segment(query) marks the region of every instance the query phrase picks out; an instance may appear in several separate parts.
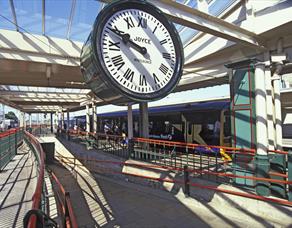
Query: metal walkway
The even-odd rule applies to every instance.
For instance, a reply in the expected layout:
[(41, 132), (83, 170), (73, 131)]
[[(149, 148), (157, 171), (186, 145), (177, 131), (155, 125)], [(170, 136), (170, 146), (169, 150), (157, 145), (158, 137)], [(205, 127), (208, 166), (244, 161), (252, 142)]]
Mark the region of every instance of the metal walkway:
[(26, 212), (31, 209), (32, 205), (32, 196), (35, 190), (37, 177), (36, 176), (35, 158), (32, 153), (27, 144), (23, 143), (23, 145), (19, 148), (17, 154), (6, 166), (0, 173), (0, 227), (3, 228), (19, 227), (23, 227), (23, 218)]

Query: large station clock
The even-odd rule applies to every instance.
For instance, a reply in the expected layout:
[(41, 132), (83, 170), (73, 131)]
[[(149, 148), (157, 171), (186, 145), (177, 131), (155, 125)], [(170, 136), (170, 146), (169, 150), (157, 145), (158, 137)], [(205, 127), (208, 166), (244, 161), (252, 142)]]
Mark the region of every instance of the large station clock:
[(110, 103), (117, 104), (122, 104), (130, 102), (150, 101), (162, 98), (171, 92), (175, 87), (179, 81), (182, 73), (183, 57), (181, 41), (175, 27), (168, 20), (159, 9), (146, 1), (130, 0), (122, 0), (110, 4), (101, 11), (96, 20), (92, 31), (82, 50), (81, 57), (81, 70), (84, 76), (86, 82), (98, 97)]

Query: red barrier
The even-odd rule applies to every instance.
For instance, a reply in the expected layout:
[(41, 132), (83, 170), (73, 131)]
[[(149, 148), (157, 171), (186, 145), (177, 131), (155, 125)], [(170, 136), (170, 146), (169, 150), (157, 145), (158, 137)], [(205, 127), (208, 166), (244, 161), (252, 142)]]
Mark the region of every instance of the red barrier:
[[(69, 227), (77, 228), (78, 226), (77, 222), (73, 209), (70, 198), (70, 196), (66, 194), (65, 190), (63, 186), (53, 172), (51, 172), (51, 175), (53, 179), (57, 184), (58, 188), (60, 189), (62, 194), (63, 194), (63, 197), (65, 200), (64, 204), (62, 204), (62, 210), (65, 217), (65, 220), (66, 228), (71, 228)], [(69, 216), (66, 216), (66, 210), (68, 210), (68, 212)]]
[[(197, 184), (197, 183), (188, 182), (189, 185), (195, 187), (212, 190), (224, 193), (243, 197), (260, 200), (262, 201), (271, 202), (279, 204), (288, 206), (292, 206), (292, 202), (290, 201), (280, 199), (265, 197), (250, 193), (245, 193), (232, 190), (224, 189), (223, 188), (206, 185)], [(184, 184), (184, 181), (175, 180), (167, 178), (159, 178), (143, 175), (136, 174), (124, 172), (120, 172), (114, 171), (108, 173), (113, 174), (120, 174), (132, 176), (156, 181), (173, 183)], [(127, 165), (131, 164), (125, 163), (123, 164)], [(141, 164), (134, 164), (138, 166)], [(148, 165), (143, 165), (143, 167), (147, 166)], [(66, 159), (70, 159), (72, 158), (68, 158)], [(105, 161), (108, 162), (110, 161)]]
[(12, 128), (14, 129), (10, 129), (4, 132), (1, 132), (0, 134), (0, 138), (2, 138), (8, 136), (12, 134), (14, 134), (20, 129), (18, 128)]
[[(176, 168), (165, 166), (158, 165), (138, 164), (132, 163), (120, 162), (104, 160), (99, 160), (92, 158), (86, 158), (78, 157), (72, 158), (61, 156), (57, 156), (68, 160), (73, 159), (83, 160), (88, 161), (93, 161), (99, 163), (105, 163), (116, 164), (126, 166), (136, 167), (147, 168), (151, 169), (152, 168), (162, 169), (172, 171), (182, 171), (185, 169), (181, 168)], [(250, 176), (244, 176), (232, 174), (222, 173), (196, 169), (187, 169), (188, 172), (195, 173), (208, 174), (223, 177), (236, 178), (240, 178), (252, 180), (263, 181), (273, 183), (288, 184), (288, 185), (292, 184), (292, 181), (276, 180), (278, 179), (265, 178)], [(75, 164), (76, 166), (75, 162), (70, 164)]]
[[(25, 134), (30, 142), (35, 148), (37, 153), (38, 151), (40, 160), (39, 169), (39, 175), (37, 181), (37, 185), (34, 193), (32, 199), (33, 197), (32, 209), (36, 209), (36, 210), (40, 208), (40, 206), (42, 191), (44, 179), (44, 172), (45, 166), (44, 162), (45, 158), (45, 155), (42, 148), (40, 144), (34, 136), (26, 131), (25, 130)], [(37, 227), (36, 226), (36, 218), (34, 215), (30, 218), (28, 227), (31, 228)]]
[[(167, 146), (177, 147), (181, 148), (184, 147), (190, 149), (194, 149), (198, 147), (207, 147), (213, 149), (222, 149), (226, 151), (226, 153), (230, 153), (243, 154), (254, 155), (256, 154), (256, 150), (254, 149), (240, 148), (221, 146), (205, 145), (199, 144), (180, 142), (170, 141), (153, 139), (141, 138), (134, 138), (132, 139), (136, 142), (142, 142), (152, 144)], [(113, 138), (123, 138), (122, 136), (105, 134), (103, 133), (98, 133), (88, 132), (76, 130), (69, 129), (69, 133), (73, 135), (80, 135), (85, 136), (83, 135), (100, 136), (106, 138), (106, 137)], [(289, 152), (278, 150), (266, 150), (271, 153), (275, 153), (287, 155), (288, 153)]]

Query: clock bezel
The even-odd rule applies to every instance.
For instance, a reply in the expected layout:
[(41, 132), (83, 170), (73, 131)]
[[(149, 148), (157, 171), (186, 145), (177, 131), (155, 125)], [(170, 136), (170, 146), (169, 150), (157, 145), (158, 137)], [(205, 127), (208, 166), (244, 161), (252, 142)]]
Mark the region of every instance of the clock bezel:
[[(101, 11), (95, 21), (92, 33), (92, 40), (91, 40), (93, 47), (95, 62), (97, 66), (100, 71), (101, 75), (100, 75), (106, 85), (109, 86), (118, 92), (130, 99), (136, 101), (151, 101), (156, 100), (162, 98), (171, 93), (178, 83), (181, 77), (184, 58), (182, 50), (182, 44), (178, 34), (173, 24), (164, 16), (162, 11), (150, 3), (146, 1), (128, 0), (121, 0), (108, 5)], [(128, 9), (135, 9), (143, 11), (148, 13), (154, 16), (159, 22), (163, 24), (168, 31), (173, 42), (176, 55), (176, 63), (174, 68), (174, 72), (171, 78), (167, 84), (162, 88), (151, 93), (141, 93), (135, 92), (122, 85), (116, 81), (108, 70), (105, 64), (103, 59), (103, 55), (101, 51), (96, 51), (100, 49), (102, 41), (102, 32), (105, 25), (112, 15), (119, 11), (126, 10)]]

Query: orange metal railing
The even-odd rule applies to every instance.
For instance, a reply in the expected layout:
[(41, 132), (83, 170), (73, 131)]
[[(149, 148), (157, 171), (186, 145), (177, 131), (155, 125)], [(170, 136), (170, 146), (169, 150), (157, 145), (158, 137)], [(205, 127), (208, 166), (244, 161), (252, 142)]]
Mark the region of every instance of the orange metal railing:
[[(172, 178), (161, 178), (150, 176), (133, 173), (129, 173), (124, 171), (118, 171), (107, 168), (106, 169), (98, 167), (98, 163), (117, 164), (121, 166), (127, 166), (141, 168), (147, 168), (148, 170), (157, 169), (169, 171), (178, 171), (191, 173), (197, 170), (176, 168), (160, 166), (161, 165), (136, 164), (124, 162), (120, 162), (107, 160), (100, 160), (92, 158), (77, 157), (73, 157), (75, 158), (58, 155), (59, 160), (63, 163), (73, 165), (73, 168), (85, 166), (82, 163), (78, 164), (75, 160), (77, 159), (85, 164), (88, 169), (92, 172), (96, 172), (106, 174), (119, 174), (131, 176), (151, 180), (161, 182), (175, 183), (176, 184), (185, 185), (186, 190), (186, 186), (212, 190), (219, 192), (258, 200), (275, 203), (288, 206), (292, 206), (292, 202), (287, 200), (276, 198), (261, 196), (251, 193), (241, 192), (234, 190), (225, 189), (221, 187), (217, 187), (209, 185), (206, 185), (195, 183), (189, 180), (180, 180)], [(274, 183), (279, 183), (292, 184), (292, 181), (284, 181), (284, 182), (268, 178), (260, 178), (256, 177), (240, 176), (242, 178), (264, 181)], [(237, 175), (231, 175), (233, 177)]]
[[(236, 148), (232, 147), (203, 145), (191, 143), (177, 142), (162, 140), (139, 138), (132, 138), (132, 145), (128, 144), (126, 148), (128, 157), (135, 159), (147, 161), (157, 164), (161, 167), (182, 171), (185, 165), (188, 165), (187, 172), (198, 174), (203, 177), (208, 176), (206, 177), (212, 176), (216, 178), (216, 182), (220, 178), (219, 182), (224, 180), (221, 179), (225, 177), (228, 183), (232, 183), (237, 178), (253, 181), (253, 186), (260, 181), (281, 185), (286, 195), (291, 193), (287, 193), (287, 189), (292, 186), (291, 177), (288, 178), (288, 173), (287, 169), (283, 169), (283, 171), (272, 170), (268, 172), (268, 176), (261, 177), (256, 175), (254, 171), (246, 175), (242, 175), (241, 172), (232, 172), (238, 161), (244, 168), (255, 159), (256, 151), (255, 149)], [(123, 142), (124, 138), (122, 136), (80, 131), (69, 130), (65, 133), (71, 136), (85, 138), (91, 138), (99, 149), (100, 141), (104, 144), (108, 143), (109, 147), (100, 147), (103, 151), (114, 153), (119, 156), (125, 157), (123, 153), (117, 152), (125, 149)], [(285, 156), (284, 160), (288, 161), (288, 151), (272, 150), (267, 150), (270, 157), (278, 154)], [(199, 160), (199, 165), (191, 165), (194, 159)], [(112, 162), (110, 161), (100, 161), (96, 160), (95, 162)], [(240, 155), (240, 161), (236, 160), (238, 155)], [(225, 155), (228, 155), (227, 160)]]
[[(45, 161), (45, 155), (41, 146), (37, 139), (31, 134), (29, 132), (25, 131), (25, 135), (28, 142), (33, 146), (35, 150), (38, 163), (38, 176), (36, 188), (34, 192), (33, 197), (32, 210), (37, 210), (40, 208), (41, 204), (43, 188), (44, 179)], [(35, 215), (32, 215), (29, 220), (28, 225), (29, 228), (35, 228), (36, 226), (37, 219)]]
[[(26, 138), (30, 145), (34, 147), (35, 154), (37, 158), (38, 164), (38, 176), (36, 188), (34, 193), (33, 196), (32, 211), (35, 211), (42, 210), (42, 205), (44, 198), (43, 189), (44, 191), (44, 183), (45, 161), (45, 154), (40, 143), (39, 142), (33, 135), (26, 131), (25, 130), (25, 134)], [(65, 196), (65, 203), (66, 207), (64, 209), (68, 215), (65, 216), (65, 227), (68, 228), (72, 227), (74, 228), (78, 227), (76, 221), (75, 215), (74, 215), (71, 203), (69, 194), (65, 194), (65, 190), (55, 176), (53, 175), (54, 179), (58, 184), (58, 185)], [(38, 227), (37, 226), (37, 216), (33, 213), (29, 218), (27, 227), (32, 228)], [(44, 212), (41, 214), (46, 216)]]
[(57, 189), (55, 189), (55, 192), (57, 196), (58, 201), (60, 205), (61, 212), (64, 219), (64, 227), (69, 228), (77, 228), (78, 226), (77, 221), (75, 216), (70, 198), (70, 196), (69, 192), (66, 192), (63, 186), (60, 182), (56, 176), (52, 171), (51, 174), (52, 179), (56, 184)]

